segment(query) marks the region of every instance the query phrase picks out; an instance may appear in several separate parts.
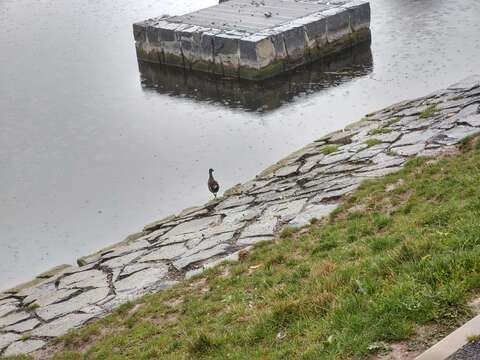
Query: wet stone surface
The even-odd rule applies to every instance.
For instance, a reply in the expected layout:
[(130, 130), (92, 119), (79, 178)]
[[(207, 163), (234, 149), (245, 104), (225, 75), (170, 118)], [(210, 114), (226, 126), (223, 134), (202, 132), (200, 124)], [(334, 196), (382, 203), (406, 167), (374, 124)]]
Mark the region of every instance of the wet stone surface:
[[(421, 155), (437, 156), (452, 151), (453, 147), (466, 137), (479, 132), (480, 77), (472, 77), (453, 86), (417, 100), (403, 102), (372, 114), (346, 131), (339, 131), (309, 145), (276, 164), (245, 184), (239, 185), (223, 197), (202, 206), (188, 209), (178, 215), (146, 226), (140, 235), (92, 255), (82, 258), (81, 266), (59, 267), (28, 284), (0, 294), (0, 356), (32, 352), (44, 346), (48, 341), (90, 321), (106, 315), (119, 305), (148, 293), (157, 292), (224, 260), (236, 258), (238, 252), (258, 242), (271, 240), (284, 226), (305, 226), (312, 220), (327, 216), (341, 203), (344, 196), (354, 191), (364, 179), (379, 177), (399, 170), (410, 157)], [(427, 118), (422, 112), (432, 104), (436, 104), (436, 110)]]

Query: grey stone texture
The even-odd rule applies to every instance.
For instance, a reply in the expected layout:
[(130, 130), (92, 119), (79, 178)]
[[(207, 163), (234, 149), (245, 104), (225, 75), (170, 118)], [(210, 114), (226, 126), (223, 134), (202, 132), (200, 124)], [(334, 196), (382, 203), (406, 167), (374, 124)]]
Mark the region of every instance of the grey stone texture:
[(218, 74), (255, 80), (264, 79), (370, 39), (370, 6), (367, 0), (342, 0), (338, 1), (316, 0), (264, 0), (260, 1), (242, 0), (230, 0), (211, 7), (180, 16), (164, 17), (150, 19), (134, 24), (133, 29), (138, 58), (149, 62)]
[(11, 344), (17, 340), (21, 338), (21, 336), (17, 334), (13, 333), (3, 333), (1, 334), (0, 335), (0, 352)]
[[(49, 340), (106, 314), (127, 301), (136, 299), (145, 294), (159, 291), (225, 260), (237, 259), (239, 252), (258, 242), (272, 240), (284, 226), (305, 226), (312, 220), (327, 216), (342, 203), (344, 196), (355, 190), (364, 179), (379, 177), (399, 170), (410, 157), (421, 155), (437, 156), (449, 152), (466, 137), (480, 132), (479, 110), (480, 98), (480, 82), (477, 77), (471, 77), (449, 88), (419, 99), (400, 103), (369, 115), (361, 122), (312, 143), (270, 167), (255, 178), (228, 191), (225, 195), (202, 206), (186, 209), (178, 215), (150, 224), (140, 233), (118, 244), (83, 258), (83, 266), (58, 267), (29, 283), (0, 294), (0, 355), (27, 353), (44, 346)], [(434, 102), (438, 104), (438, 111), (430, 118), (421, 118), (419, 110)], [(364, 143), (371, 138), (380, 138), (381, 144), (369, 147)], [(325, 155), (324, 148), (333, 144), (337, 145), (336, 152)], [(21, 341), (23, 335), (28, 335), (28, 340)]]
[(14, 356), (32, 352), (41, 348), (45, 345), (46, 342), (42, 340), (27, 340), (23, 341), (18, 341), (11, 344), (6, 350), (4, 354), (6, 356)]

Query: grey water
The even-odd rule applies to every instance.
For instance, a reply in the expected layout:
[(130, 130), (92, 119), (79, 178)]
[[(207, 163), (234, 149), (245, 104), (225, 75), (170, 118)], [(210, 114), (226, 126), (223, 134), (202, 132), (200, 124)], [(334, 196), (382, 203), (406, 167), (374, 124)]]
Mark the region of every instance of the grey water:
[(0, 200), (0, 289), (6, 289), (60, 263), (74, 263), (76, 258), (123, 239), (128, 234), (139, 230), (146, 223), (193, 205), (203, 204), (210, 199), (206, 184), (208, 168), (213, 167), (222, 189), (247, 180), (282, 157), (327, 133), (342, 128), (367, 113), (404, 99), (423, 95), (480, 71), (480, 2), (473, 0), (372, 0), (372, 48), (348, 52), (341, 57), (308, 67), (263, 85), (234, 84), (160, 70), (137, 63), (131, 28), (133, 22), (164, 14), (181, 14), (215, 4), (216, 0), (0, 0)]

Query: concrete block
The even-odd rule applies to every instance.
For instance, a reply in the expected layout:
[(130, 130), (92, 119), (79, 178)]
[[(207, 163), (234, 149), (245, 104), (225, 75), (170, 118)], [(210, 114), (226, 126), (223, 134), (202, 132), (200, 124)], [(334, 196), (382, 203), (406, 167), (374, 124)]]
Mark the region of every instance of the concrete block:
[(360, 0), (355, 0), (343, 6), (348, 10), (350, 22), (350, 26), (353, 31), (357, 31), (367, 29), (369, 29), (371, 18), (371, 12), (370, 5), (368, 1)]
[[(146, 61), (175, 66), (188, 70), (198, 70), (211, 73), (254, 80), (261, 80), (315, 60), (328, 54), (335, 53), (366, 40), (365, 31), (368, 31), (370, 20), (370, 9), (368, 1), (358, 0), (330, 2), (322, 1), (315, 2), (291, 0), (282, 0), (280, 7), (277, 0), (263, 0), (261, 4), (240, 0), (229, 1), (185, 15), (147, 20), (134, 24), (133, 28), (138, 58)], [(359, 32), (358, 36), (352, 36), (352, 32)]]
[(327, 40), (330, 44), (347, 36), (351, 33), (350, 22), (350, 16), (349, 12), (342, 8), (337, 8), (326, 11), (324, 14), (327, 18)]

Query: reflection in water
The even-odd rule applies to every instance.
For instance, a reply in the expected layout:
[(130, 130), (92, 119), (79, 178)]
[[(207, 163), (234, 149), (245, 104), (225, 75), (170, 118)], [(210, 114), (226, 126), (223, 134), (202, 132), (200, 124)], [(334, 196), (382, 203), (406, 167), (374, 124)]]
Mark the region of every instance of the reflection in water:
[(143, 88), (147, 91), (156, 91), (163, 94), (186, 97), (197, 100), (223, 104), (229, 107), (262, 112), (274, 110), (286, 103), (291, 102), (300, 94), (311, 94), (332, 87), (337, 86), (354, 78), (366, 75), (372, 71), (373, 65), (370, 42), (366, 42), (334, 56), (329, 57), (296, 69), (288, 73), (258, 83), (249, 81), (227, 78), (222, 78), (209, 74), (197, 72), (188, 72), (177, 68), (167, 67), (140, 61), (139, 66)]

